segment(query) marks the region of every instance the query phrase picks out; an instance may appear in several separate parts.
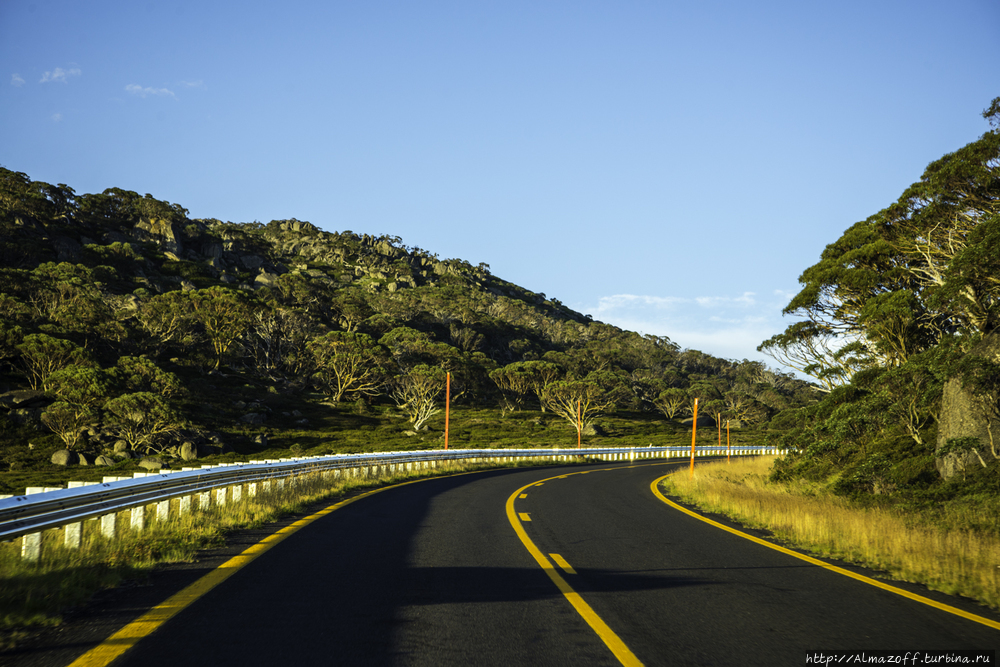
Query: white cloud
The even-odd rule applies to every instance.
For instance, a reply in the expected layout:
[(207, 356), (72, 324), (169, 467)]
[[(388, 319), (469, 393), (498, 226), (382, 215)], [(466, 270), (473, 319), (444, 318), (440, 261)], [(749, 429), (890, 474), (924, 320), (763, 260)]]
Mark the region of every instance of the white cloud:
[(74, 76), (78, 76), (82, 73), (80, 69), (75, 67), (66, 70), (57, 67), (52, 71), (46, 71), (39, 83), (56, 82), (66, 83), (69, 77)]
[(143, 98), (150, 96), (175, 97), (175, 95), (171, 90), (164, 88), (143, 87), (136, 84), (130, 84), (125, 87), (125, 91)]
[(62, 114), (60, 113), (56, 113), (51, 116), (51, 120), (55, 122), (60, 122), (62, 119)]
[(194, 81), (181, 81), (181, 84), (186, 87), (193, 88), (205, 88), (204, 84), (202, 80), (198, 80)]
[(16, 73), (13, 73), (11, 80), (11, 85), (18, 87), (22, 86), (26, 81)]
[(755, 349), (763, 341), (786, 328), (790, 322), (781, 317), (781, 310), (787, 302), (787, 292), (776, 289), (772, 297), (761, 299), (753, 292), (746, 292), (738, 296), (665, 296), (622, 294), (600, 297), (596, 306), (584, 306), (577, 309), (590, 314), (596, 319), (628, 330), (668, 337), (683, 348), (697, 349), (712, 355), (732, 359), (759, 359), (774, 363)]

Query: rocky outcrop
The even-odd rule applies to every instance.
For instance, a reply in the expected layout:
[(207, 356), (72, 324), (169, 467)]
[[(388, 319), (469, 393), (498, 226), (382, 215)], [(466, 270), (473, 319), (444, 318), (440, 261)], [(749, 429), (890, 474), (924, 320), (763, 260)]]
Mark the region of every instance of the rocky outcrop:
[[(983, 465), (979, 459), (990, 460), (991, 429), (983, 409), (983, 401), (968, 388), (963, 386), (963, 378), (954, 377), (946, 381), (943, 392), (939, 419), (936, 452), (940, 453), (950, 440), (958, 438), (977, 438), (982, 445), (977, 451), (954, 451), (936, 457), (935, 465), (943, 479), (949, 479), (971, 467)], [(987, 336), (968, 354), (979, 357), (1000, 364), (1000, 335), (992, 334)], [(1000, 439), (997, 426), (995, 422), (992, 427), (994, 439)], [(1000, 396), (991, 398), (994, 405)]]

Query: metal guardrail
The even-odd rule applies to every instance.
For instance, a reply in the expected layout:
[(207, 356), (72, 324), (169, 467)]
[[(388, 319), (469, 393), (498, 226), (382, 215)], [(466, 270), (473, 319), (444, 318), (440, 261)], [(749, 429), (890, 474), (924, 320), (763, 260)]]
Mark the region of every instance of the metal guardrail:
[[(425, 468), (440, 461), (465, 461), (494, 462), (531, 459), (572, 460), (580, 458), (602, 460), (634, 460), (689, 456), (690, 447), (638, 447), (630, 448), (464, 450), (440, 450), (362, 454), (344, 454), (242, 463), (221, 464), (144, 474), (132, 479), (121, 479), (71, 488), (0, 498), (0, 540), (6, 541), (39, 533), (44, 530), (77, 524), (84, 520), (111, 515), (123, 511), (234, 486), (279, 480), (298, 475), (337, 471), (356, 471), (353, 476), (368, 476), (369, 469), (386, 467), (383, 472), (411, 471), (414, 464), (424, 464)], [(779, 453), (776, 448), (733, 447), (729, 451), (738, 456)], [(725, 455), (727, 447), (696, 447), (696, 456)]]

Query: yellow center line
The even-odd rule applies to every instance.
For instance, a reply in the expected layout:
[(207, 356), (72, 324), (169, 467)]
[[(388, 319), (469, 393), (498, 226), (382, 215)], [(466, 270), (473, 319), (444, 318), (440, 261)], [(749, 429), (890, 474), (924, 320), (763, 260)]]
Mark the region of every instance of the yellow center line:
[(528, 513), (526, 513), (522, 512), (518, 514), (519, 519), (524, 522), (529, 522), (531, 521), (530, 517)]
[[(226, 561), (162, 603), (151, 609), (113, 634), (97, 646), (77, 658), (68, 667), (105, 667), (148, 635), (258, 557), (297, 531), (340, 508), (386, 490), (441, 477), (412, 480), (378, 488), (336, 503), (280, 529)], [(454, 476), (475, 473), (458, 473)]]
[(1000, 623), (986, 618), (902, 589), (794, 551), (724, 525), (681, 506), (668, 499), (659, 489), (659, 483), (667, 477), (666, 475), (653, 481), (650, 487), (656, 497), (671, 507), (711, 525), (748, 540), (836, 573), (904, 597), (992, 628), (1000, 630)]
[(549, 556), (559, 567), (567, 573), (570, 574), (576, 575), (576, 572), (569, 564), (560, 554), (550, 553)]
[[(514, 492), (507, 500), (506, 511), (509, 521), (515, 532), (528, 551), (558, 589), (622, 664), (628, 667), (635, 667), (643, 665), (626, 645), (567, 582), (562, 577), (549, 560), (537, 547), (527, 534), (514, 509), (515, 498), (523, 491), (534, 484), (529, 484)], [(541, 485), (540, 482), (533, 485)]]
[(527, 498), (527, 494), (525, 493), (521, 493), (519, 497), (520, 499), (524, 499)]

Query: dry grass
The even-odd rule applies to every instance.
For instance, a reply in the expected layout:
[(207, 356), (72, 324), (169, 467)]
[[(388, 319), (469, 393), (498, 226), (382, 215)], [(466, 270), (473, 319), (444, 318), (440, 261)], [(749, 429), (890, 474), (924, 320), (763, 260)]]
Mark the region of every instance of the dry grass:
[(731, 462), (706, 463), (696, 466), (693, 481), (687, 469), (673, 474), (663, 484), (667, 491), (706, 509), (725, 514), (745, 524), (770, 530), (781, 539), (818, 553), (858, 563), (884, 572), (896, 579), (924, 584), (930, 588), (975, 599), (995, 609), (1000, 608), (1000, 537), (994, 531), (955, 527), (980, 523), (973, 517), (957, 517), (954, 510), (939, 508), (915, 513), (892, 509), (873, 509), (854, 506), (847, 500), (827, 494), (820, 488), (804, 484), (776, 484), (768, 481), (769, 469), (774, 459), (769, 456)]

